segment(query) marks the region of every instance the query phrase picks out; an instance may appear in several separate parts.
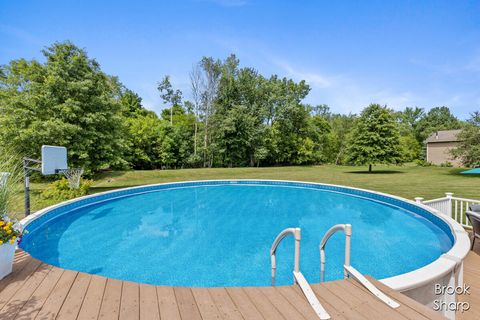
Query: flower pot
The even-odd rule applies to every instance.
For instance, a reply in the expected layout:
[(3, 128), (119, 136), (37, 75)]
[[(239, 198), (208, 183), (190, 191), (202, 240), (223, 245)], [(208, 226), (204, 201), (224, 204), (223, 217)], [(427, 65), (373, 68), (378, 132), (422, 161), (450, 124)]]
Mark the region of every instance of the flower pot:
[(16, 244), (11, 244), (8, 243), (0, 245), (0, 280), (2, 279), (12, 272), (12, 269), (15, 252)]

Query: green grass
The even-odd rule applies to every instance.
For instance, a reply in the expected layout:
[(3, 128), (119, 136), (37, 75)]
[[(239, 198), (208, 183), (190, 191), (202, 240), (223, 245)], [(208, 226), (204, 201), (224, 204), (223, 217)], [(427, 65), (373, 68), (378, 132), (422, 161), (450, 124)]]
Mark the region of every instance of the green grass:
[[(421, 167), (409, 164), (402, 166), (374, 166), (374, 173), (368, 174), (365, 167), (337, 166), (332, 165), (314, 166), (251, 168), (229, 168), (135, 171), (117, 171), (101, 174), (95, 177), (95, 182), (90, 193), (140, 185), (167, 182), (193, 180), (224, 179), (274, 179), (308, 181), (344, 185), (374, 190), (400, 196), (410, 199), (419, 196), (429, 199), (441, 197), (447, 192), (454, 192), (456, 196), (476, 199), (480, 199), (480, 176), (466, 176), (458, 174), (465, 169), (434, 167)], [(32, 212), (52, 204), (43, 200), (38, 196), (48, 183), (33, 183), (31, 187), (32, 191)], [(22, 217), (23, 199), (19, 197), (14, 214), (18, 218)]]

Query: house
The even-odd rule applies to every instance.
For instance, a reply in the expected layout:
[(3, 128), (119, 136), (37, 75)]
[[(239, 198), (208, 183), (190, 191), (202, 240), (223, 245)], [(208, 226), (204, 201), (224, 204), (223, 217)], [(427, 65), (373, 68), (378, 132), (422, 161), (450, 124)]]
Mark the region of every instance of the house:
[(462, 165), (460, 159), (454, 159), (450, 152), (452, 149), (456, 148), (459, 142), (458, 135), (462, 130), (444, 130), (442, 131), (437, 131), (431, 134), (426, 140), (426, 144), (427, 150), (426, 154), (427, 156), (427, 161), (433, 164), (438, 165), (444, 164), (448, 162), (454, 166), (458, 167)]

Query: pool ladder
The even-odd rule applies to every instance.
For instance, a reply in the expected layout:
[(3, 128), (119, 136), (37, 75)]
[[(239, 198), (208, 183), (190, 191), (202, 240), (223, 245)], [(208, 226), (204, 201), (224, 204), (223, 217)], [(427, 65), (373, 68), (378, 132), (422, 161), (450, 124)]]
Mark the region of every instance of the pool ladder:
[[(344, 271), (344, 278), (353, 278), (366, 288), (370, 292), (380, 300), (392, 308), (398, 308), (400, 304), (386, 295), (377, 288), (366, 278), (360, 272), (350, 265), (350, 248), (352, 229), (351, 224), (336, 224), (326, 232), (319, 245), (320, 253), (320, 281), (324, 282), (325, 262), (325, 248), (326, 244), (332, 235), (338, 231), (343, 231), (345, 234), (345, 248)], [(281, 232), (275, 239), (270, 250), (271, 264), (271, 272), (272, 286), (275, 286), (276, 270), (276, 251), (279, 244), (286, 236), (293, 235), (295, 240), (294, 257), (294, 284), (298, 284), (302, 291), (315, 312), (320, 319), (325, 320), (332, 318), (321, 304), (303, 275), (300, 271), (300, 252), (301, 228), (287, 228)]]

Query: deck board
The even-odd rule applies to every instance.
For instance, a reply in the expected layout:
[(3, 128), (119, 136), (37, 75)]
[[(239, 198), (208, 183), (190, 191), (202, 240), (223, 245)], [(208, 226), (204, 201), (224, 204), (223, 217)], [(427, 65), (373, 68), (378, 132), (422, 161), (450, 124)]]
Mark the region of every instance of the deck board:
[(226, 288), (227, 291), (230, 297), (233, 301), (242, 315), (244, 319), (259, 320), (263, 319), (260, 313), (247, 295), (242, 288)]
[(216, 306), (220, 313), (221, 317), (225, 319), (236, 320), (242, 320), (243, 316), (242, 315), (235, 304), (232, 300), (225, 288), (212, 288), (208, 290)]
[(305, 319), (301, 313), (297, 311), (295, 307), (292, 306), (288, 300), (283, 297), (275, 287), (260, 287), (258, 290), (262, 292), (265, 296), (286, 319)]
[(140, 296), (139, 287), (139, 283), (127, 282), (123, 282), (121, 302), (120, 313), (119, 320), (137, 320), (140, 318), (139, 301)]
[(192, 292), (201, 315), (203, 320), (209, 320), (222, 319), (221, 314), (207, 288), (192, 288)]
[(13, 273), (8, 276), (3, 280), (6, 284), (3, 289), (0, 293), (0, 310), (9, 302), (12, 297), (25, 283), (31, 276), (37, 268), (41, 265), (40, 261), (31, 259), (28, 263), (24, 268), (17, 273)]
[(88, 274), (83, 273), (79, 273), (76, 278), (58, 314), (56, 319), (61, 319), (59, 320), (68, 319), (75, 319), (77, 318), (88, 288), (92, 276)]
[(45, 302), (63, 274), (64, 270), (59, 268), (53, 267), (48, 274), (42, 283), (19, 311), (15, 319), (23, 320), (34, 319), (43, 306)]
[(182, 319), (185, 320), (202, 320), (202, 318), (198, 308), (192, 292), (190, 288), (180, 287), (174, 287), (174, 291), (178, 306), (179, 311)]
[(107, 280), (106, 278), (94, 275), (93, 274), (88, 288), (81, 308), (78, 315), (77, 319), (82, 320), (94, 320), (98, 318)]
[[(326, 310), (328, 310), (329, 315), (334, 319), (343, 320), (347, 319), (340, 309), (338, 310), (321, 296), (317, 295), (317, 297), (319, 301)], [(301, 290), (298, 286), (294, 286), (293, 289), (299, 295), (303, 297), (304, 296), (302, 291)], [(314, 289), (313, 286), (312, 289)]]
[(459, 320), (480, 319), (480, 242), (477, 238), (474, 249), (467, 257), (464, 262), (464, 283), (470, 286), (470, 295), (460, 295), (458, 301), (464, 302), (468, 302), (470, 305), (470, 309), (466, 312), (456, 312), (456, 319)]
[(336, 310), (344, 317), (348, 319), (352, 319), (365, 320), (369, 318), (361, 314), (357, 311), (353, 309), (351, 305), (347, 304), (339, 297), (331, 292), (326, 286), (322, 285), (319, 285), (311, 287), (315, 293), (320, 299), (321, 296), (320, 302), (325, 301), (329, 304)]
[(119, 315), (121, 299), (123, 282), (118, 280), (108, 279), (106, 285), (104, 293), (98, 318), (103, 320), (118, 319)]
[(55, 319), (58, 313), (62, 306), (65, 299), (73, 284), (78, 273), (73, 271), (65, 270), (57, 283), (54, 288), (37, 315), (35, 319), (47, 320), (51, 319)]
[[(91, 320), (104, 319), (177, 320), (260, 319), (317, 319), (316, 315), (298, 286), (218, 288), (194, 288), (157, 286), (121, 281), (58, 268), (40, 262), (22, 251), (17, 251), (12, 274), (0, 281), (0, 320), (53, 319)], [(408, 320), (443, 319), (439, 314), (372, 279), (383, 290), (402, 305), (397, 309), (391, 309), (373, 296), (356, 281), (350, 279), (312, 285), (315, 294), (333, 319), (385, 319)], [(480, 264), (480, 256), (473, 251), (465, 263), (465, 279), (477, 296), (466, 296), (461, 298), (480, 305), (480, 273), (477, 268)], [(459, 315), (458, 319), (477, 319), (480, 312), (476, 307), (467, 313)]]
[(30, 298), (38, 287), (43, 281), (50, 271), (52, 267), (44, 264), (42, 264), (24, 283), (21, 287), (4, 306), (0, 311), (0, 319), (5, 320), (11, 320), (15, 318), (17, 314), (20, 310)]
[(252, 287), (243, 288), (244, 291), (265, 319), (285, 319), (280, 313), (277, 309), (267, 298), (264, 294), (257, 289), (259, 288)]
[(157, 294), (158, 300), (161, 319), (165, 319), (180, 320), (181, 318), (179, 309), (177, 303), (173, 287), (159, 286), (157, 289)]
[[(351, 309), (357, 312), (363, 316), (371, 320), (383, 320), (385, 312), (389, 312), (391, 310), (385, 310), (382, 305), (380, 310), (377, 305), (375, 305), (376, 300), (368, 299), (369, 294), (362, 290), (355, 290), (355, 287), (351, 284), (345, 281), (341, 281), (342, 286), (335, 282), (326, 283), (325, 286), (331, 293), (335, 295), (351, 307)], [(397, 320), (409, 320), (397, 313), (391, 313), (388, 319)]]
[(155, 286), (143, 284), (140, 284), (139, 291), (140, 289), (140, 320), (160, 320), (160, 315), (159, 311), (157, 294)]
[(294, 289), (294, 287), (290, 287), (282, 286), (283, 287), (278, 287), (278, 291), (285, 299), (289, 301), (298, 312), (306, 319), (310, 320), (319, 319), (314, 311), (310, 306), (308, 302), (303, 296), (298, 294)]

